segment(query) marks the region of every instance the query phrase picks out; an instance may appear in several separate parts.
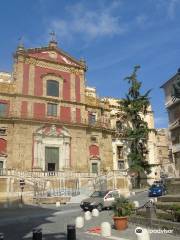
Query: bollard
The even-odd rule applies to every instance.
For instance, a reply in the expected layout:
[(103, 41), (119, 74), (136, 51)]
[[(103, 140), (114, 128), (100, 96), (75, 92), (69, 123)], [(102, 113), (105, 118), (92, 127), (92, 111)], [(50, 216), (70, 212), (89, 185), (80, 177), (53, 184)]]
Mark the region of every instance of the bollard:
[(56, 207), (60, 207), (60, 202), (56, 202)]
[(0, 240), (4, 240), (4, 234), (2, 233), (0, 233)]
[(85, 220), (87, 220), (87, 221), (91, 219), (91, 213), (92, 212), (88, 211), (84, 213)]
[(68, 225), (67, 226), (67, 240), (76, 240), (76, 232), (75, 225), (70, 224)]
[(42, 230), (40, 229), (33, 229), (33, 231), (32, 240), (42, 240)]
[(157, 202), (157, 198), (155, 196), (154, 201), (155, 202)]
[(37, 231), (37, 240), (42, 240), (42, 231), (43, 230), (39, 229)]
[(98, 209), (93, 209), (92, 212), (92, 216), (97, 217), (99, 216), (99, 212)]
[(37, 233), (36, 229), (33, 229), (32, 238), (32, 240), (37, 240)]
[(101, 236), (104, 237), (110, 237), (111, 235), (111, 226), (109, 222), (105, 222), (101, 223)]
[(137, 201), (133, 201), (135, 208), (139, 208), (139, 202)]
[(84, 225), (84, 218), (80, 216), (78, 217), (76, 217), (75, 222), (76, 229), (77, 228), (82, 228)]
[(135, 233), (137, 237), (137, 240), (150, 240), (150, 236), (147, 229), (139, 227), (138, 226), (135, 230)]
[(135, 196), (135, 192), (131, 192), (131, 195), (134, 196)]

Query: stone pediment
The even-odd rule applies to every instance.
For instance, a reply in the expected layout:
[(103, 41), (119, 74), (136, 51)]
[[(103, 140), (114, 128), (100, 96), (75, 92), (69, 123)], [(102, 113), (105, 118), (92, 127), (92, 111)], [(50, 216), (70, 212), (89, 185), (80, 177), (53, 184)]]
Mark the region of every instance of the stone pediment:
[(40, 135), (48, 137), (70, 137), (70, 134), (68, 130), (64, 127), (60, 127), (55, 125), (50, 125), (52, 126), (44, 126), (36, 130), (35, 135)]
[(35, 57), (36, 59), (43, 60), (53, 61), (59, 63), (57, 64), (62, 64), (69, 65), (73, 67), (84, 68), (85, 70), (85, 65), (83, 61), (79, 61), (69, 55), (61, 50), (57, 48), (46, 47), (42, 48), (28, 49), (26, 52), (27, 55), (31, 57)]

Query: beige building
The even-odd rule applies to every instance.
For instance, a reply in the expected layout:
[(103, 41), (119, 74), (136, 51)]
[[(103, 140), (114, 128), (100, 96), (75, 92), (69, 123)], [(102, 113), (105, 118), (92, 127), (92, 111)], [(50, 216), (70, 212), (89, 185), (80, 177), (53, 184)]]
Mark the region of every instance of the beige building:
[(180, 80), (180, 72), (178, 68), (178, 72), (173, 76), (166, 82), (163, 84), (161, 88), (163, 88), (165, 95), (165, 106), (167, 110), (169, 119), (169, 132), (170, 130), (172, 149), (173, 159), (175, 166), (176, 172), (176, 176), (180, 176), (180, 99), (173, 99), (173, 97), (172, 95), (174, 86), (177, 88), (179, 88), (179, 84), (178, 84)]
[(162, 176), (174, 177), (175, 175), (175, 166), (173, 162), (171, 144), (170, 139), (170, 135), (168, 129), (162, 128), (164, 129), (156, 129), (156, 156), (159, 162), (160, 174)]
[[(169, 156), (169, 148), (168, 133), (166, 129), (157, 129), (156, 135), (153, 131), (149, 134), (148, 147), (148, 152), (147, 159), (150, 165), (156, 165), (152, 169), (152, 173), (148, 176), (150, 184), (156, 179), (160, 178), (161, 173), (169, 173), (170, 176), (174, 174), (173, 164), (171, 164)], [(120, 99), (108, 98), (103, 98), (104, 102), (108, 102), (111, 110), (110, 113), (111, 123), (112, 127), (116, 129), (116, 132), (112, 140), (113, 156), (113, 170), (119, 170), (124, 171), (124, 173), (128, 171), (129, 166), (127, 157), (130, 151), (129, 146), (127, 140), (123, 138), (123, 123), (124, 125), (123, 115), (120, 111), (119, 104)], [(148, 124), (149, 128), (154, 129), (154, 114), (150, 106), (148, 113), (145, 117), (145, 120)]]
[(94, 93), (90, 87), (86, 89), (85, 82), (86, 63), (82, 60), (77, 60), (57, 47), (57, 41), (51, 40), (48, 46), (31, 49), (26, 49), (20, 45), (14, 55), (13, 73), (0, 73), (0, 169), (12, 169), (26, 171), (53, 172), (71, 170), (77, 172), (87, 172), (98, 173), (113, 169), (111, 139), (113, 131), (109, 121), (109, 105), (94, 97)]

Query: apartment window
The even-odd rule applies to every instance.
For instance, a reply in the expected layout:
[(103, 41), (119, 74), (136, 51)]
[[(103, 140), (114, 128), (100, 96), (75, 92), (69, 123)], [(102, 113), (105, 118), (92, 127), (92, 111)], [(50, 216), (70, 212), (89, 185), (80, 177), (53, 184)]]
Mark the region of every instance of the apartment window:
[(123, 159), (123, 146), (117, 146), (117, 158), (119, 159)]
[(97, 140), (96, 136), (91, 136), (91, 142), (96, 143), (97, 141)]
[(96, 114), (94, 113), (89, 113), (89, 124), (95, 124), (96, 122)]
[(122, 122), (118, 120), (117, 122), (116, 120), (116, 129), (119, 131), (123, 130), (122, 129)]
[(124, 169), (125, 168), (125, 164), (123, 160), (119, 160), (118, 163), (118, 167), (119, 171), (120, 169)]
[(0, 128), (0, 136), (2, 136), (6, 135), (6, 129), (4, 128)]
[(7, 111), (8, 107), (7, 103), (0, 103), (0, 116), (6, 116), (7, 115)]
[(162, 155), (162, 150), (159, 150), (159, 155)]
[(59, 82), (58, 82), (54, 80), (48, 80), (47, 83), (47, 96), (50, 96), (59, 97)]
[(47, 108), (47, 115), (50, 116), (55, 116), (56, 118), (57, 114), (57, 105), (58, 104), (48, 103)]

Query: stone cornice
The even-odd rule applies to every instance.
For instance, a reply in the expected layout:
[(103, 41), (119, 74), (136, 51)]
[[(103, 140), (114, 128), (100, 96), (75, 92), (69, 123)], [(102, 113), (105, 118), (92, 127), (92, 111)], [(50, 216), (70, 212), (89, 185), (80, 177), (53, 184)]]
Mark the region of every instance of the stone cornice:
[[(56, 98), (46, 97), (41, 96), (27, 95), (15, 93), (11, 94), (12, 93), (6, 93), (0, 92), (1, 95), (4, 96), (12, 97), (16, 98), (15, 97), (31, 99), (32, 101), (32, 99), (36, 99), (43, 100), (49, 102), (62, 103), (66, 103), (74, 105), (78, 105), (87, 107), (97, 109), (103, 109), (105, 108), (90, 105), (90, 104), (81, 103), (81, 102), (72, 101), (64, 100)], [(109, 109), (105, 109), (105, 111), (110, 111)]]
[(9, 123), (12, 124), (17, 123), (22, 124), (20, 123), (27, 124), (31, 124), (33, 125), (42, 124), (40, 125), (45, 124), (55, 124), (59, 126), (63, 126), (73, 128), (80, 128), (90, 130), (92, 129), (92, 131), (97, 130), (95, 131), (103, 132), (111, 134), (114, 134), (114, 130), (113, 129), (101, 127), (88, 125), (89, 124), (80, 123), (82, 124), (72, 122), (68, 123), (66, 122), (62, 122), (58, 120), (52, 119), (48, 120), (44, 119), (45, 120), (28, 118), (8, 117), (0, 117), (0, 120), (3, 124), (3, 122), (7, 124)]

